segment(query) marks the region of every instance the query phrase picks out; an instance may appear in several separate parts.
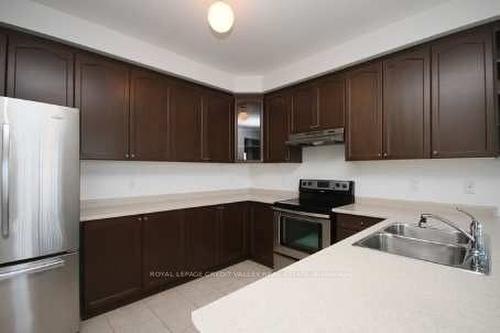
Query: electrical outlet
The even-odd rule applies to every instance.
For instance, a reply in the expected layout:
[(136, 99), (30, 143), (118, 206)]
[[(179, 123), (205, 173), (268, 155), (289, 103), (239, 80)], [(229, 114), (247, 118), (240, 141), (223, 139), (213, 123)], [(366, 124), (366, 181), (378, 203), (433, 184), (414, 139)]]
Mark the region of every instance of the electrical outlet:
[(466, 180), (464, 183), (464, 194), (468, 194), (472, 195), (475, 194), (476, 189), (476, 185), (474, 181), (472, 180)]

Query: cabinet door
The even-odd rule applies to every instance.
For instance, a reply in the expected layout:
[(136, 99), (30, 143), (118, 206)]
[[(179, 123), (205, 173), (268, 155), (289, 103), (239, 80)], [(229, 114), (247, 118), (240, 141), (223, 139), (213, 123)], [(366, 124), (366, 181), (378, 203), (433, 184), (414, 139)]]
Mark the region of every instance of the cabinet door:
[(265, 116), (264, 130), (265, 150), (265, 162), (301, 162), (302, 157), (300, 148), (292, 147), (293, 148), (287, 147), (286, 142), (290, 133), (291, 123), (292, 96), (288, 93), (281, 93), (270, 96), (267, 96), (265, 100), (265, 108), (264, 112)]
[(318, 84), (318, 98), (319, 124), (321, 129), (344, 128), (345, 100), (345, 80), (342, 75), (336, 74), (323, 79)]
[(170, 211), (160, 213), (148, 214), (143, 217), (143, 269), (144, 285), (146, 289), (152, 289), (167, 284), (180, 278), (180, 273), (186, 270), (187, 266), (186, 260), (185, 241), (185, 231), (182, 211)]
[(129, 67), (124, 64), (89, 54), (77, 54), (76, 63), (75, 105), (80, 109), (81, 117), (81, 159), (87, 159), (120, 160), (129, 159)]
[(492, 44), (492, 35), (489, 26), (450, 36), (432, 44), (432, 157), (461, 157), (494, 156), (494, 129), (495, 123), (493, 89)]
[(250, 222), (250, 252), (252, 260), (253, 260), (266, 266), (273, 268), (274, 231), (273, 220), (274, 214), (271, 205), (259, 203), (251, 203)]
[(381, 62), (376, 62), (354, 69), (347, 74), (347, 140), (346, 145), (347, 152), (346, 160), (373, 160), (382, 158), (382, 66)]
[(244, 258), (246, 250), (246, 238), (247, 234), (246, 229), (246, 221), (247, 205), (244, 203), (235, 203), (217, 207), (220, 212), (220, 255), (219, 264), (230, 264)]
[(74, 54), (71, 48), (55, 43), (20, 33), (11, 32), (9, 36), (7, 82), (7, 96), (17, 98), (30, 100), (66, 106), (73, 106), (74, 88), (73, 90), (74, 72)]
[(111, 309), (121, 305), (140, 295), (141, 289), (141, 224), (138, 217), (122, 217), (97, 221), (90, 221), (83, 224), (82, 246), (84, 310), (88, 317)]
[(385, 60), (383, 64), (384, 74), (383, 104), (384, 124), (384, 158), (401, 159), (430, 158), (430, 51), (428, 47), (423, 47), (396, 55)]
[(233, 143), (234, 114), (233, 112), (234, 100), (229, 96), (224, 94), (213, 92), (208, 92), (204, 94), (203, 101), (202, 126), (202, 136), (203, 140), (202, 151), (202, 160), (216, 162), (231, 162), (234, 148)]
[(165, 79), (159, 75), (145, 70), (137, 69), (133, 69), (131, 73), (130, 118), (130, 158), (136, 160), (157, 161), (166, 160), (168, 156), (168, 86)]
[(5, 94), (5, 73), (6, 69), (7, 51), (7, 34), (2, 30), (0, 30), (0, 96), (4, 96)]
[(297, 133), (306, 132), (320, 128), (319, 119), (319, 115), (317, 105), (317, 88), (313, 85), (309, 84), (309, 85), (297, 88), (293, 91), (293, 132)]
[(169, 103), (170, 124), (169, 122), (170, 144), (171, 160), (176, 161), (199, 161), (201, 158), (201, 95), (197, 87), (180, 83), (174, 83), (171, 88)]
[(210, 207), (203, 207), (184, 210), (184, 219), (187, 226), (187, 245), (188, 267), (193, 273), (206, 272), (217, 265), (219, 256), (218, 251), (219, 234), (218, 227), (218, 218), (217, 209)]

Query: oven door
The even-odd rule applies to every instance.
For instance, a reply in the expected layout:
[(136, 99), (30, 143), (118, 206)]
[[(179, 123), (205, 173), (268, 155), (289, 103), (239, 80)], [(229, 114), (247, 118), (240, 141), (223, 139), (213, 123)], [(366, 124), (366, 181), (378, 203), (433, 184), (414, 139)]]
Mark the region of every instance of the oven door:
[(288, 256), (297, 259), (301, 259), (330, 245), (330, 234), (331, 226), (330, 217), (325, 215), (289, 210), (275, 207), (274, 220), (275, 235), (274, 248), (274, 252)]

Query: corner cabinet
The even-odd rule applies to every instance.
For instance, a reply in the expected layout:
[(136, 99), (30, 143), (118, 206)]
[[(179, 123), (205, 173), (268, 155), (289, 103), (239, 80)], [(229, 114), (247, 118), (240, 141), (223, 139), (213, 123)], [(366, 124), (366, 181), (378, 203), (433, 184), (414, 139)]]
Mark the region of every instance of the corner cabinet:
[(432, 43), (432, 156), (445, 158), (456, 157), (478, 157), (495, 155), (495, 125), (493, 69), (492, 32), (490, 25), (447, 37)]
[(382, 62), (375, 62), (357, 68), (348, 72), (346, 82), (346, 112), (347, 116), (346, 123), (347, 130), (346, 143), (346, 160), (375, 160), (382, 159)]
[(7, 96), (17, 98), (65, 106), (73, 107), (74, 85), (74, 50), (69, 47), (53, 42), (22, 33), (13, 32), (8, 35), (8, 47), (7, 88)]
[(286, 142), (291, 131), (292, 127), (292, 96), (290, 92), (279, 92), (265, 96), (264, 105), (264, 140), (265, 144), (264, 151), (264, 162), (293, 162), (300, 163), (302, 160), (302, 152), (300, 148), (287, 146)]
[(75, 106), (80, 109), (81, 117), (81, 159), (120, 160), (129, 159), (129, 66), (101, 57), (90, 54), (81, 53), (76, 55), (75, 92)]

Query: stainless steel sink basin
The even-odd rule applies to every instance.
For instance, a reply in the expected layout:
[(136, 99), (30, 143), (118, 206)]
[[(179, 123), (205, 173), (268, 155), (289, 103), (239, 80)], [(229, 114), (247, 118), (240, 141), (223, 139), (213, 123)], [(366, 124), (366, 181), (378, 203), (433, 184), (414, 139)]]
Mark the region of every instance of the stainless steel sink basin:
[(457, 231), (453, 230), (447, 231), (429, 227), (421, 227), (409, 224), (395, 223), (375, 232), (356, 242), (353, 245), (402, 256), (463, 269), (482, 274), (489, 274), (491, 263), (489, 253), (489, 238), (481, 234), (478, 243), (471, 242), (467, 236)]
[(463, 264), (466, 258), (467, 248), (463, 246), (420, 240), (413, 238), (402, 237), (392, 233), (382, 232), (378, 232), (361, 240), (354, 244), (363, 247), (369, 248), (394, 254), (428, 261), (449, 266), (459, 266)]
[(417, 239), (423, 240), (443, 243), (450, 244), (462, 244), (466, 245), (469, 241), (467, 237), (461, 233), (457, 231), (452, 230), (448, 231), (444, 231), (439, 229), (429, 227), (425, 228), (421, 228), (417, 226), (406, 224), (397, 223), (389, 226), (382, 231), (385, 232), (396, 235)]

